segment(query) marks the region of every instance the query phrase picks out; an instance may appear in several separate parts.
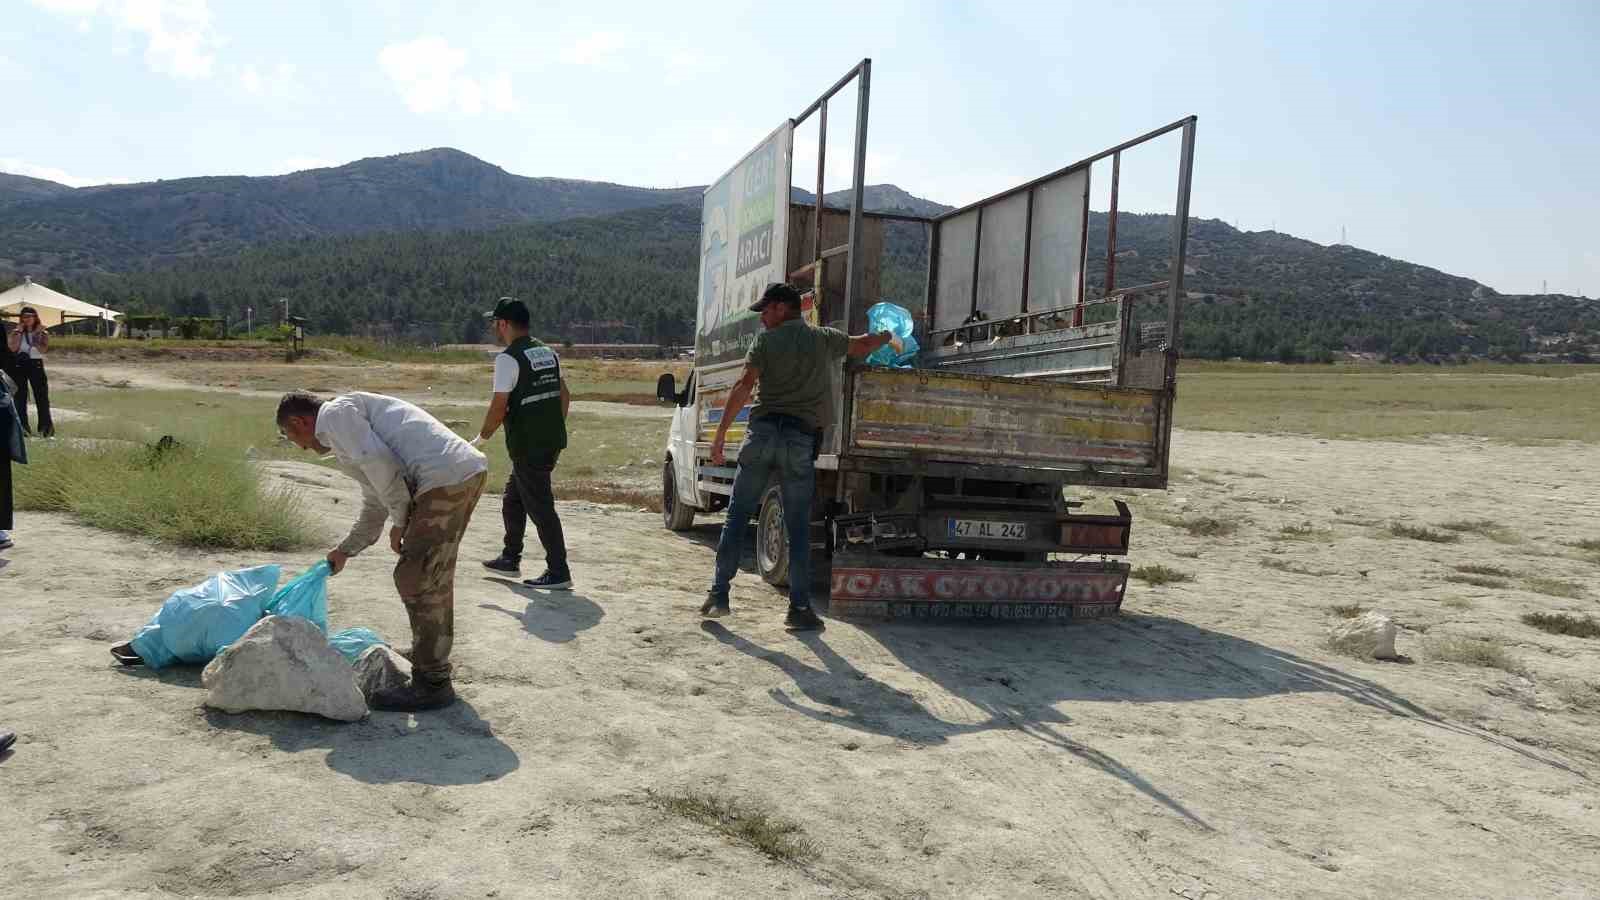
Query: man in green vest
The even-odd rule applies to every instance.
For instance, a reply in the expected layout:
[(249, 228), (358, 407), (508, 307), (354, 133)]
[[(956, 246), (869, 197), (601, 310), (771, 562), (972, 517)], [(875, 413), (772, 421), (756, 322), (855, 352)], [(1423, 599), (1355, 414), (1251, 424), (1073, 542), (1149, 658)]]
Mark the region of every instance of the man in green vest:
[(503, 297), (486, 317), (492, 319), (499, 343), (506, 349), (496, 357), (492, 400), (475, 445), (488, 440), (504, 424), (512, 471), (504, 489), (502, 511), (505, 530), (504, 547), (499, 557), (483, 562), (492, 571), (518, 575), (527, 519), (532, 519), (545, 553), (545, 572), (537, 578), (523, 580), (527, 586), (549, 590), (571, 590), (572, 584), (562, 526), (555, 507), (551, 478), (558, 459), (567, 442), (565, 421), (570, 404), (570, 393), (561, 373), (559, 358), (552, 349), (529, 335), (529, 312), (523, 301)]

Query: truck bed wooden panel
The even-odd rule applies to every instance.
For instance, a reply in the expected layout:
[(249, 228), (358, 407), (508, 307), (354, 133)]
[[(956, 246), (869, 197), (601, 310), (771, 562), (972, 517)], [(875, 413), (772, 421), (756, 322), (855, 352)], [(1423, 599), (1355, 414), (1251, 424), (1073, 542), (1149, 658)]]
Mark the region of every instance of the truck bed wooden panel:
[(1099, 387), (920, 370), (869, 369), (855, 374), (848, 452), (866, 455), (913, 455), (930, 460), (1053, 468), (1089, 466), (1151, 471), (1163, 468), (1163, 413), (1169, 400), (1163, 392), (1138, 389)]

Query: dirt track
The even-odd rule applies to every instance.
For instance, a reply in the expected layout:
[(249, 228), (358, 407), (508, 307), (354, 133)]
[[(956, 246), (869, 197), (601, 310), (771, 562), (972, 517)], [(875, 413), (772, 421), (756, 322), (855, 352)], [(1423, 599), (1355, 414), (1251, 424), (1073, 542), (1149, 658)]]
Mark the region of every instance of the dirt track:
[[(1583, 474), (1600, 468), (1596, 446), (1515, 448), (1462, 440), (1403, 445), (1182, 433), (1173, 456), (1194, 474), (1139, 508), (1134, 563), (1160, 562), (1196, 574), (1195, 582), (1152, 590), (1136, 583), (1121, 619), (1070, 625), (832, 624), (817, 637), (783, 631), (780, 598), (748, 575), (735, 585), (735, 617), (705, 626), (693, 615), (710, 568), (716, 525), (673, 536), (652, 515), (563, 503), (579, 591), (545, 596), (484, 576), (474, 563), (498, 547), (498, 502), (487, 498), (469, 534), (457, 589), (458, 683), (466, 702), (433, 715), (376, 714), (354, 726), (281, 715), (227, 715), (205, 711), (195, 670), (156, 674), (113, 669), (105, 649), (140, 625), (168, 592), (218, 569), (268, 561), (247, 555), (180, 552), (26, 513), (0, 571), (0, 723), (22, 734), (16, 753), (0, 762), (0, 870), (17, 896), (376, 896), (426, 898), (539, 896), (1330, 897), (1594, 896), (1600, 889), (1600, 709), (1579, 707), (1583, 679), (1596, 680), (1600, 641), (1548, 636), (1516, 621), (1530, 609), (1597, 612), (1596, 568), (1557, 543), (1600, 533), (1600, 486)], [(648, 792), (694, 790), (757, 801), (805, 828), (821, 855), (807, 867), (776, 863), (649, 804)], [(404, 642), (404, 614), (388, 583), (389, 554), (373, 550), (332, 583), (333, 626), (369, 625)], [(1331, 604), (1356, 602), (1394, 612), (1405, 663), (1356, 662), (1323, 649)], [(1451, 565), (1472, 560), (1585, 583), (1581, 600), (1444, 583)], [(1390, 538), (1376, 524), (1486, 517), (1504, 520), (1524, 541), (1435, 545)], [(1447, 634), (1502, 636), (1533, 677), (1433, 660), (1425, 640)], [(340, 475), (311, 465), (272, 464), (303, 487), (331, 532), (346, 522), (358, 495)], [(1206, 540), (1152, 521), (1186, 509), (1246, 522), (1234, 536)], [(1330, 530), (1325, 541), (1273, 542), (1281, 526), (1307, 521)], [(1289, 561), (1317, 576), (1264, 569), (1261, 559)]]

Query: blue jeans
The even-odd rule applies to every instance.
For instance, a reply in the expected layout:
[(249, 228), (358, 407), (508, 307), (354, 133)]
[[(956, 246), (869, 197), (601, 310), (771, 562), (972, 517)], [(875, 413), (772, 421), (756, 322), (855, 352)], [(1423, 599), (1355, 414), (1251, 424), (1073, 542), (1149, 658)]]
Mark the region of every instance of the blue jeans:
[(714, 597), (725, 600), (742, 555), (746, 529), (774, 473), (778, 478), (789, 551), (789, 590), (791, 607), (810, 607), (810, 528), (811, 504), (815, 489), (814, 447), (816, 433), (801, 420), (786, 416), (766, 416), (750, 421), (738, 459), (738, 467), (725, 523), (718, 546), (714, 579), (710, 591)]

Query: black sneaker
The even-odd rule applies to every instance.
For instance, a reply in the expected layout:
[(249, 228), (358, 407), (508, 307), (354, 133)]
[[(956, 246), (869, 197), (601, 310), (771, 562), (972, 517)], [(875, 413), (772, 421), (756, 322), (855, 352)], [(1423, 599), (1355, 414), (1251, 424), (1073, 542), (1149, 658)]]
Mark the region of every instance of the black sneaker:
[(806, 607), (790, 607), (785, 620), (785, 626), (797, 630), (820, 630), (825, 628), (825, 622), (807, 605)]
[(437, 684), (419, 681), (414, 678), (403, 685), (375, 692), (369, 699), (368, 704), (374, 710), (411, 712), (438, 709), (448, 706), (456, 702), (457, 697), (450, 682), (446, 681)]
[(507, 557), (503, 554), (494, 559), (482, 562), (482, 565), (489, 570), (511, 575), (516, 575), (520, 573), (519, 559)]
[(700, 608), (700, 613), (703, 617), (712, 618), (720, 618), (731, 614), (729, 598), (708, 591), (707, 598)]
[(545, 590), (560, 590), (564, 591), (572, 589), (573, 583), (570, 574), (559, 576), (553, 574), (548, 570), (536, 579), (524, 579), (522, 583), (527, 586)]

